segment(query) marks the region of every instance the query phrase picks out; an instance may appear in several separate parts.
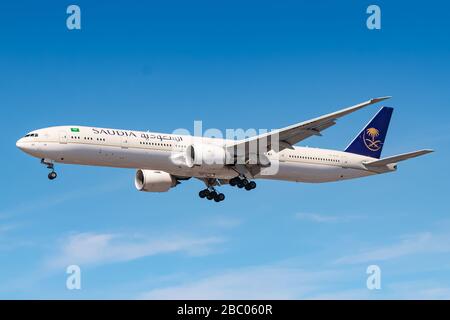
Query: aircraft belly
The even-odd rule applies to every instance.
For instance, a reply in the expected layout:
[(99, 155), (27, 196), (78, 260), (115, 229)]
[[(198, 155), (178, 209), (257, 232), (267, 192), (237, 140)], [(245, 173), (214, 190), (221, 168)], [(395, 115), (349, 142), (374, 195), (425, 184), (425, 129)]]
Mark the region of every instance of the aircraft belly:
[(104, 146), (80, 144), (71, 143), (62, 145), (57, 144), (50, 147), (45, 150), (45, 157), (62, 163), (113, 167), (126, 168), (155, 169), (163, 170), (170, 166), (171, 162), (169, 157), (170, 153), (166, 152), (133, 148), (125, 148), (110, 146)]
[(189, 168), (181, 162), (175, 162), (171, 160), (172, 153), (168, 151), (150, 150), (135, 148), (123, 148), (119, 147), (78, 144), (71, 143), (62, 145), (56, 144), (46, 149), (42, 157), (50, 159), (61, 163), (100, 166), (105, 166), (123, 168), (129, 168), (165, 171), (174, 175), (182, 176), (213, 177), (227, 179), (236, 176), (236, 172), (228, 167), (211, 170), (199, 167)]
[(280, 162), (279, 168), (276, 174), (267, 176), (263, 175), (258, 176), (258, 178), (291, 181), (299, 182), (316, 183), (336, 181), (355, 178), (367, 175), (367, 173), (363, 171), (354, 169), (344, 168), (337, 166), (320, 164), (285, 162)]

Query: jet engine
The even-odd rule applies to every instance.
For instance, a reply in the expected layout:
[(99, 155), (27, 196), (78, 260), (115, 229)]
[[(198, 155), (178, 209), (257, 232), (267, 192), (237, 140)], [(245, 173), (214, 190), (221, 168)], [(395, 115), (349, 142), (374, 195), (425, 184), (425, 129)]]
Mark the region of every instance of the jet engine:
[(175, 179), (172, 175), (168, 173), (163, 171), (153, 170), (143, 170), (139, 169), (136, 173), (135, 180), (135, 184), (136, 188), (140, 191), (149, 192), (167, 192), (170, 188), (175, 187), (178, 183), (177, 179)]
[(191, 168), (195, 166), (200, 166), (213, 169), (214, 168), (220, 168), (224, 167), (228, 160), (230, 156), (223, 147), (215, 145), (209, 144), (194, 144), (186, 147), (186, 165)]

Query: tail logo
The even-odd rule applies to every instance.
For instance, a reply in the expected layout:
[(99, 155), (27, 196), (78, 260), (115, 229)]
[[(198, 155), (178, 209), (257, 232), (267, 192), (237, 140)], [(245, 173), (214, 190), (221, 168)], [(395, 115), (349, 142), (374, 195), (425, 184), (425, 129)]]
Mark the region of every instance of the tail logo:
[(363, 138), (364, 143), (366, 147), (370, 150), (375, 152), (381, 149), (382, 144), (381, 140), (377, 140), (377, 138), (380, 134), (379, 130), (375, 128), (371, 127), (364, 131)]

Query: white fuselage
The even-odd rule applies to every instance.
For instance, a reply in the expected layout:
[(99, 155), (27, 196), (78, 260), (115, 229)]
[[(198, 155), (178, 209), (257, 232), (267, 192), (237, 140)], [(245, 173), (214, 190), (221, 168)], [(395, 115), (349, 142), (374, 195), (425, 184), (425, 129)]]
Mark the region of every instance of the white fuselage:
[[(188, 177), (230, 179), (238, 175), (231, 165), (218, 168), (205, 168), (200, 166), (188, 167), (184, 162), (177, 159), (183, 154), (189, 145), (197, 143), (215, 144), (222, 146), (234, 141), (229, 140), (159, 133), (77, 126), (61, 126), (36, 130), (17, 141), (17, 146), (25, 152), (35, 157), (58, 163), (155, 170), (161, 170), (178, 177)], [(350, 153), (332, 150), (302, 147), (294, 147), (294, 149), (285, 149), (280, 152), (271, 151), (266, 154), (269, 159), (279, 164), (277, 170), (267, 175), (258, 173), (254, 178), (281, 180), (301, 182), (330, 182), (367, 176), (379, 173), (368, 170), (362, 162), (373, 160), (372, 158)]]

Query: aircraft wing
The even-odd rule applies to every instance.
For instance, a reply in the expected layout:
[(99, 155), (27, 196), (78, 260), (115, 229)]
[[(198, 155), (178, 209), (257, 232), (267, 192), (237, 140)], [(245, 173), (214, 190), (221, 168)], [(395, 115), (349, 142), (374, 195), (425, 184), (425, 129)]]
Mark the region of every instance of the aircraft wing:
[(423, 155), (433, 152), (433, 150), (427, 149), (423, 149), (425, 150), (421, 150), (403, 154), (398, 155), (384, 158), (382, 159), (363, 163), (367, 166), (374, 167), (381, 167), (386, 165), (395, 163)]
[[(365, 107), (390, 98), (389, 96), (372, 99), (350, 107), (306, 121), (263, 134), (239, 141), (226, 147), (229, 151), (240, 156), (244, 156), (242, 151), (245, 150), (245, 156), (249, 156), (250, 145), (254, 149), (264, 152), (269, 151), (273, 148), (274, 143), (278, 141), (279, 151), (280, 151), (286, 148), (293, 148), (292, 146), (303, 140), (314, 135), (320, 136), (322, 131), (334, 125), (337, 119), (354, 112)], [(255, 147), (255, 145), (260, 146), (262, 145), (265, 150), (261, 150), (261, 147)]]

